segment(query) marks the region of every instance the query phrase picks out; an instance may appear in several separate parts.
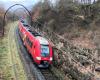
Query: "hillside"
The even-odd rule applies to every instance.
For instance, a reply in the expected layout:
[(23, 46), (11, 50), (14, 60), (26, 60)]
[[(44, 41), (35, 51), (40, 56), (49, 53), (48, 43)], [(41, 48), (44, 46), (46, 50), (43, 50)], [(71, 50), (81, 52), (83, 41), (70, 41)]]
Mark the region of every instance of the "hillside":
[[(52, 70), (62, 79), (65, 80), (71, 79), (72, 80), (99, 80), (100, 78), (100, 52), (99, 54), (100, 48), (100, 7), (100, 3), (99, 1), (92, 4), (80, 4), (76, 2), (72, 2), (71, 0), (59, 0), (55, 5), (50, 3), (50, 2), (51, 1), (47, 0), (46, 1), (38, 3), (33, 9), (33, 13), (32, 11), (33, 17), (32, 16), (33, 22), (33, 27), (34, 27), (45, 36), (50, 40), (51, 40), (53, 45), (54, 45), (54, 62)], [(61, 71), (61, 75), (60, 73)]]

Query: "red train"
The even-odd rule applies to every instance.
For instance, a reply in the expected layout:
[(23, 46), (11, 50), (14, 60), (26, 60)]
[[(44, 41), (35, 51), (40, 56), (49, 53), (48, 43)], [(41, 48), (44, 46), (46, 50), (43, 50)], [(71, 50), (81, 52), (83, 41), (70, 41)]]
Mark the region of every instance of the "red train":
[(31, 31), (28, 27), (29, 26), (23, 23), (25, 22), (21, 20), (21, 22), (20, 20), (18, 25), (19, 33), (23, 42), (23, 43), (27, 49), (29, 53), (30, 53), (35, 63), (40, 67), (49, 67), (50, 64), (52, 64), (53, 56), (53, 52), (52, 47), (49, 41), (40, 35), (40, 34), (35, 31)]

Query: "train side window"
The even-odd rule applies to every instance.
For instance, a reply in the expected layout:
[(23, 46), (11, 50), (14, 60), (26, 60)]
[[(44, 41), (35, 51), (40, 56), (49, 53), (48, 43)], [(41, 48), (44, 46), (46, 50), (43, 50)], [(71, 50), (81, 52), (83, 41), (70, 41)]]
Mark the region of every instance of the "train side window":
[(30, 42), (30, 46), (32, 49), (32, 45), (33, 45), (31, 41)]
[(26, 37), (26, 41), (28, 44), (28, 37)]
[(28, 37), (27, 36), (26, 40), (29, 46), (32, 48), (33, 43), (32, 43)]
[(29, 38), (29, 44), (32, 49), (32, 43)]

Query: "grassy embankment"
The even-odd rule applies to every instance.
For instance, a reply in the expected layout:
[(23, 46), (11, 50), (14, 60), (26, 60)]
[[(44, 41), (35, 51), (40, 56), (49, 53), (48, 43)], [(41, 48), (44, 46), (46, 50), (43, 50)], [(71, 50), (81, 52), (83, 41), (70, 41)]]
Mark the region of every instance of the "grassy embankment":
[(6, 26), (6, 30), (5, 35), (2, 39), (0, 37), (0, 80), (27, 80), (26, 76), (25, 75), (24, 69), (23, 68), (22, 63), (18, 54), (17, 48), (16, 44), (15, 39), (16, 36), (14, 36), (14, 32), (16, 25), (17, 27), (17, 22), (13, 22), (15, 23), (11, 23)]

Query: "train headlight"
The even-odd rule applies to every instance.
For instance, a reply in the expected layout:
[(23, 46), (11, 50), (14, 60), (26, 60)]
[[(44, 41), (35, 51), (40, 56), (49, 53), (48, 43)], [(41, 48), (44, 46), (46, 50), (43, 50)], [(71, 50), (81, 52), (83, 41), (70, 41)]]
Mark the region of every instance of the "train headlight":
[(54, 60), (52, 59), (54, 58), (50, 57), (50, 61)]
[(41, 57), (36, 57), (37, 60), (41, 60)]

